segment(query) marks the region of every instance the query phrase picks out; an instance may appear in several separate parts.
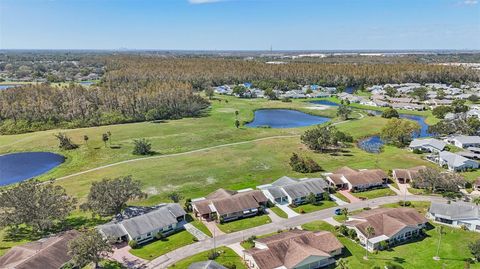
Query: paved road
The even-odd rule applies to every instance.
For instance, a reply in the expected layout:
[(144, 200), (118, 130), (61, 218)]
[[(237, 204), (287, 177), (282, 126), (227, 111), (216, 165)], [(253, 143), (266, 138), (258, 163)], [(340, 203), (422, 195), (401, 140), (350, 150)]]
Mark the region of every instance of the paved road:
[[(283, 229), (299, 226), (306, 223), (318, 220), (322, 220), (333, 216), (335, 208), (340, 208), (340, 206), (331, 208), (297, 216), (287, 219), (283, 219), (282, 222), (272, 223), (256, 227), (242, 231), (229, 234), (225, 234), (183, 247), (168, 253), (153, 260), (147, 264), (147, 268), (166, 268), (178, 261), (204, 251), (210, 250), (215, 247), (231, 245), (240, 242), (253, 235), (259, 235), (271, 233)], [(342, 206), (347, 208), (351, 211), (357, 210), (366, 207), (374, 207), (386, 204), (393, 203), (403, 200), (403, 196), (390, 196), (386, 197), (382, 197), (370, 200), (363, 201)], [(408, 201), (446, 201), (442, 197), (411, 195), (405, 197)]]

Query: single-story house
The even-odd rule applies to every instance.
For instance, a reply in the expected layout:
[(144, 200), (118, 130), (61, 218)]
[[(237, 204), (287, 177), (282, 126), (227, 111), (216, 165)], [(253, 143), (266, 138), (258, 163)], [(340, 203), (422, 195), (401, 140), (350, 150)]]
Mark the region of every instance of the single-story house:
[(464, 171), (468, 169), (476, 169), (479, 167), (479, 163), (476, 161), (468, 159), (458, 154), (449, 152), (447, 151), (443, 151), (439, 153), (438, 158), (438, 163), (441, 167), (445, 166), (451, 171)]
[(198, 198), (192, 200), (192, 206), (195, 216), (200, 217), (206, 220), (211, 220), (228, 221), (237, 219), (256, 215), (264, 211), (267, 205), (268, 200), (262, 191), (249, 189), (237, 191), (233, 191), (222, 189), (218, 189), (218, 190), (210, 194), (206, 197)]
[(292, 204), (297, 205), (302, 204), (306, 202), (307, 196), (313, 193), (317, 198), (317, 200), (321, 200), (323, 198), (323, 194), (327, 191), (328, 185), (323, 179), (319, 178), (299, 179), (295, 179), (285, 176), (280, 178), (273, 183), (259, 186), (257, 188), (261, 190), (265, 195), (272, 203), (285, 204)]
[(49, 269), (59, 269), (73, 258), (68, 253), (68, 243), (79, 235), (79, 231), (71, 230), (55, 236), (54, 236), (41, 239), (37, 241), (31, 242), (21, 245), (15, 246), (2, 256), (0, 256), (0, 268), (30, 269), (34, 268)]
[(456, 146), (461, 148), (476, 147), (480, 147), (480, 136), (457, 136), (450, 139), (451, 143), (452, 143)]
[(415, 110), (425, 110), (425, 106), (424, 105), (420, 105), (411, 103), (393, 103), (391, 104), (392, 108), (398, 109)]
[(339, 241), (333, 234), (327, 231), (319, 231), (317, 232), (294, 229), (294, 230), (284, 232), (267, 237), (254, 240), (255, 247), (248, 250), (244, 250), (244, 255), (248, 268), (255, 269), (277, 269), (281, 268), (285, 269), (318, 268), (326, 267), (335, 263), (335, 256), (342, 254), (343, 245)]
[[(380, 242), (384, 241), (391, 246), (404, 242), (420, 235), (420, 230), (427, 224), (427, 219), (412, 208), (376, 208), (378, 209), (367, 210), (357, 214), (350, 216), (348, 220), (345, 224), (347, 227), (356, 231), (360, 244), (369, 251), (372, 251), (380, 248)], [(374, 231), (370, 236), (367, 231), (367, 227), (372, 227)]]
[(393, 178), (402, 184), (409, 183), (417, 179), (420, 171), (426, 169), (426, 166), (416, 166), (418, 167), (414, 167), (406, 169), (393, 169), (392, 172)]
[(480, 217), (479, 208), (476, 204), (463, 202), (439, 203), (433, 202), (432, 203), (427, 214), (427, 218), (440, 223), (450, 225), (454, 227), (465, 227), (472, 231), (480, 232)]
[(187, 268), (189, 269), (227, 269), (227, 268), (212, 260), (208, 260), (210, 261), (205, 261), (193, 263)]
[(477, 191), (480, 191), (480, 177), (478, 178), (477, 178), (473, 184), (473, 189)]
[(353, 191), (359, 191), (366, 190), (371, 188), (384, 187), (388, 180), (388, 176), (383, 170), (379, 169), (369, 169), (357, 170), (347, 167), (343, 167), (331, 173), (325, 175), (327, 181), (333, 186), (340, 189), (345, 189)]
[(156, 234), (160, 233), (167, 235), (184, 228), (183, 227), (186, 213), (182, 207), (179, 204), (171, 203), (158, 206), (158, 207), (144, 214), (142, 214), (129, 218), (125, 218), (122, 220), (104, 224), (97, 227), (99, 231), (104, 237), (117, 242), (134, 240), (141, 244), (154, 239)]
[(447, 144), (443, 141), (436, 139), (432, 138), (429, 138), (425, 139), (415, 139), (410, 143), (409, 148), (412, 150), (419, 150), (425, 152), (432, 152), (430, 153), (443, 151)]

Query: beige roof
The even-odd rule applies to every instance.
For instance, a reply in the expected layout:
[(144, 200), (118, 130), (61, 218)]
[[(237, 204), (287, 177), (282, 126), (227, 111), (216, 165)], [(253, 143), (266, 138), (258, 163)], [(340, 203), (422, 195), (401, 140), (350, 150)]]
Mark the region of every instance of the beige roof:
[(314, 255), (319, 256), (331, 257), (330, 253), (344, 247), (332, 233), (324, 231), (316, 232), (297, 230), (293, 230), (256, 240), (256, 241), (265, 245), (269, 248), (265, 249), (254, 248), (245, 251), (250, 254), (251, 254), (260, 269), (271, 269), (283, 266), (287, 268), (292, 268), (310, 256)]
[(354, 186), (358, 185), (376, 183), (383, 183), (383, 179), (387, 178), (388, 177), (384, 171), (380, 169), (374, 169), (370, 170), (365, 170), (354, 173), (348, 174), (344, 174), (344, 176), (348, 182)]
[(426, 169), (426, 166), (416, 166), (418, 167), (414, 167), (407, 169), (394, 169), (393, 171), (396, 178), (398, 178), (414, 180), (418, 177), (419, 173), (419, 171)]
[(404, 228), (407, 227), (416, 227), (420, 224), (426, 223), (427, 219), (412, 208), (380, 208), (364, 211), (352, 216), (355, 220), (346, 222), (346, 226), (353, 226), (360, 230), (366, 236), (366, 229), (369, 225), (374, 228), (375, 234), (371, 237), (375, 237), (383, 235), (390, 237), (394, 235)]
[(346, 174), (355, 173), (359, 171), (346, 166), (345, 166), (343, 167), (342, 167), (334, 171), (333, 174)]
[(57, 269), (67, 262), (71, 260), (71, 256), (68, 253), (68, 242), (78, 236), (79, 232), (72, 230), (59, 235), (43, 239), (37, 241), (14, 247), (2, 256), (0, 258), (0, 268), (30, 269), (34, 268), (51, 269)]
[(229, 190), (220, 189), (207, 196), (205, 200), (194, 202), (194, 204), (200, 214), (207, 214), (212, 212), (211, 208), (208, 205), (213, 204), (217, 211), (220, 215), (242, 211), (246, 209), (257, 208), (260, 203), (264, 203), (268, 201), (266, 197), (262, 192), (258, 190), (254, 190), (242, 192), (228, 191)]

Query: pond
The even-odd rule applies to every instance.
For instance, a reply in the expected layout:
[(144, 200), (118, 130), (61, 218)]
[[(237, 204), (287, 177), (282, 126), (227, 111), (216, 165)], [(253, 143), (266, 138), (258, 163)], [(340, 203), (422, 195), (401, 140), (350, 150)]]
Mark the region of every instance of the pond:
[(0, 90), (4, 90), (10, 88), (16, 87), (17, 86), (21, 86), (18, 84), (2, 84), (4, 85), (0, 85)]
[(291, 128), (308, 126), (321, 124), (330, 121), (329, 118), (312, 115), (298, 111), (294, 110), (284, 109), (261, 109), (255, 111), (254, 116), (254, 120), (246, 125), (248, 127), (259, 127), (282, 128)]
[(312, 101), (309, 101), (309, 103), (313, 103), (313, 104), (329, 106), (334, 107), (338, 107), (340, 104), (327, 100), (316, 100)]
[(380, 153), (383, 146), (385, 144), (383, 140), (378, 136), (373, 136), (360, 140), (357, 144), (359, 148), (367, 152), (372, 153)]
[(0, 155), (0, 186), (6, 185), (19, 182), (25, 180), (38, 176), (50, 170), (64, 162), (65, 158), (61, 155), (48, 152), (25, 152), (21, 153), (17, 153), (2, 155)]

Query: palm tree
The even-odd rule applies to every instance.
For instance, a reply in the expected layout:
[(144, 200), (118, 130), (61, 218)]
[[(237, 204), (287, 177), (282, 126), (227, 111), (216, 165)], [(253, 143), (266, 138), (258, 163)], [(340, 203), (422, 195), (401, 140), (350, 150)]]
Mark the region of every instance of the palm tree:
[(344, 222), (344, 224), (347, 220), (349, 212), (348, 208), (342, 208), (341, 211), (342, 215), (345, 217)]
[(441, 241), (442, 236), (444, 228), (444, 227), (440, 225), (440, 226), (437, 227), (437, 230), (439, 234), (439, 238), (437, 247), (436, 256), (433, 257), (434, 260), (440, 260), (439, 254)]
[(375, 231), (373, 227), (372, 226), (368, 226), (367, 228), (366, 226), (366, 233), (367, 237), (365, 245), (366, 250), (366, 254), (364, 258), (367, 260), (368, 260), (368, 240), (369, 240), (371, 236), (375, 234)]
[(342, 258), (340, 258), (337, 262), (336, 264), (338, 268), (343, 269), (348, 269), (348, 264), (347, 260), (346, 260)]
[(83, 138), (86, 145), (87, 144), (88, 144), (89, 137), (86, 135), (85, 134)]
[(109, 139), (109, 138), (108, 134), (104, 133), (103, 135), (102, 133), (102, 141), (103, 141), (105, 145), (105, 149), (107, 147), (106, 144)]

